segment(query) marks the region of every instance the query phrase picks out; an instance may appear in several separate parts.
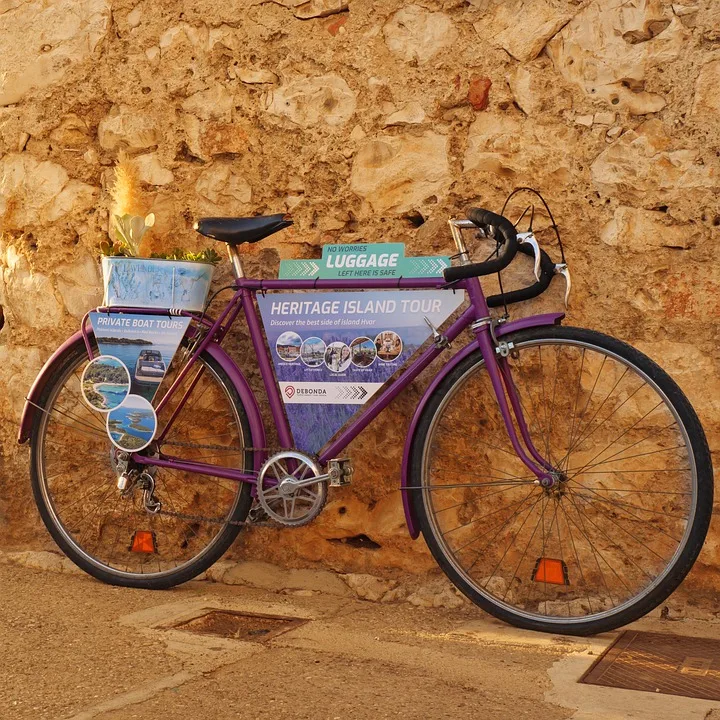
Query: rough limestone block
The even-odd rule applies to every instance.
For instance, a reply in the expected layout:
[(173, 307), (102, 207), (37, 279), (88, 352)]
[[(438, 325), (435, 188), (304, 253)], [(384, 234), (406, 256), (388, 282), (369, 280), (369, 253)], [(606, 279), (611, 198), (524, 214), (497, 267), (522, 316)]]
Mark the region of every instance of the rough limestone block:
[(268, 94), (267, 113), (283, 118), (301, 127), (311, 127), (321, 123), (331, 126), (341, 126), (348, 122), (356, 111), (356, 96), (345, 80), (337, 74), (314, 77), (299, 78), (283, 84)]
[(62, 307), (54, 295), (52, 282), (49, 276), (32, 270), (26, 257), (13, 247), (8, 247), (2, 258), (2, 279), (0, 283), (0, 303), (9, 314), (11, 322), (29, 326), (34, 329), (53, 327), (59, 323), (62, 316)]
[(513, 1), (496, 3), (491, 11), (480, 21), (475, 24), (475, 29), (481, 37), (502, 48), (517, 60), (524, 62), (535, 59), (549, 41), (573, 16), (565, 10), (559, 10), (546, 0), (515, 0)]
[(250, 202), (252, 197), (252, 189), (245, 177), (234, 170), (231, 164), (221, 163), (215, 163), (200, 174), (195, 186), (196, 193), (206, 202), (201, 202), (201, 207), (206, 208), (202, 211), (215, 212), (221, 215), (226, 212), (231, 215)]
[(658, 112), (667, 104), (663, 95), (643, 89), (649, 69), (664, 66), (676, 60), (687, 46), (688, 33), (682, 22), (660, 3), (639, 3), (636, 8), (619, 3), (610, 8), (605, 3), (594, 0), (581, 10), (547, 45), (547, 51), (558, 71), (569, 82), (577, 86), (594, 99), (602, 99), (618, 109), (625, 109), (636, 115)]
[(429, 195), (441, 196), (446, 193), (451, 181), (447, 152), (447, 137), (433, 132), (427, 132), (422, 135), (392, 136), (381, 136), (364, 142), (355, 156), (351, 176), (351, 189), (368, 202), (376, 212), (386, 211), (403, 212), (421, 204)]
[(370, 575), (358, 573), (353, 573), (340, 576), (346, 582), (349, 588), (352, 589), (359, 598), (376, 602), (381, 600), (387, 593), (395, 588), (397, 582), (393, 580), (388, 580)]
[(98, 138), (101, 148), (112, 151), (120, 149), (127, 149), (131, 151), (140, 151), (149, 149), (157, 146), (160, 136), (157, 120), (148, 114), (125, 105), (117, 105), (112, 107), (108, 115), (101, 120), (98, 127)]
[(384, 38), (389, 50), (406, 62), (416, 61), (421, 64), (426, 63), (445, 48), (450, 46), (457, 40), (458, 32), (448, 15), (441, 12), (431, 12), (417, 5), (409, 5), (395, 13), (383, 27)]
[[(5, 398), (0, 405), (0, 418), (9, 423), (13, 433), (17, 433), (17, 427), (25, 402), (25, 397), (34, 379), (41, 368), (46, 358), (46, 354), (39, 349), (10, 344), (0, 344), (0, 382), (4, 388)], [(5, 303), (0, 292), (0, 303)]]
[(620, 206), (615, 210), (613, 219), (602, 228), (600, 236), (603, 242), (609, 245), (618, 247), (622, 250), (644, 253), (651, 247), (688, 248), (693, 240), (693, 233), (692, 228), (672, 224), (666, 213), (624, 206)]
[(70, 68), (83, 62), (92, 56), (108, 29), (110, 18), (110, 3), (106, 0), (36, 0), (29, 2), (23, 2), (4, 11), (0, 5), (0, 107), (19, 102), (31, 90), (49, 86), (61, 81)]
[(695, 88), (695, 92), (692, 110), (693, 115), (702, 116), (717, 121), (720, 114), (720, 60), (714, 60), (703, 65), (700, 71)]
[(670, 138), (664, 125), (658, 119), (644, 122), (638, 129), (626, 132), (596, 158), (591, 167), (592, 180), (606, 193), (624, 191), (627, 197), (642, 198), (644, 193), (650, 193), (656, 197), (672, 197), (681, 189), (716, 187), (720, 164), (716, 161), (698, 163), (699, 153), (696, 149), (670, 149)]
[(5, 229), (13, 229), (24, 230), (30, 225), (55, 221), (69, 213), (80, 213), (92, 206), (96, 196), (95, 188), (76, 180), (70, 180), (67, 172), (61, 165), (48, 161), (39, 161), (31, 155), (25, 152), (21, 154), (8, 154), (0, 159), (0, 213)]
[(151, 185), (159, 186), (166, 185), (173, 182), (174, 178), (173, 174), (169, 169), (163, 168), (156, 153), (148, 153), (134, 157), (139, 178), (143, 181)]
[(58, 266), (57, 271), (57, 289), (68, 312), (80, 321), (89, 308), (96, 307), (102, 300), (102, 287), (97, 262), (89, 255), (84, 255), (75, 262)]

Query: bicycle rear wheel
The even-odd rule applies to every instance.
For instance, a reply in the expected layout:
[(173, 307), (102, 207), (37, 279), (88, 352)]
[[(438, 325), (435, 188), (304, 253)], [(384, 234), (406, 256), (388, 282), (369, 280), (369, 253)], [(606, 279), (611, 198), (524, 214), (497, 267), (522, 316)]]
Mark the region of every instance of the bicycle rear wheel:
[(522, 331), (506, 338), (515, 348), (508, 361), (534, 446), (551, 464), (557, 481), (552, 488), (542, 488), (512, 449), (479, 350), (461, 363), (439, 385), (425, 407), (414, 438), (411, 460), (411, 498), (429, 548), (445, 573), (471, 600), (495, 616), (522, 628), (579, 635), (608, 631), (639, 618), (667, 598), (690, 570), (703, 544), (711, 516), (713, 487), (710, 453), (699, 420), (682, 391), (655, 363), (630, 346), (597, 332), (565, 327), (545, 327)]
[[(241, 528), (227, 521), (245, 521), (252, 501), (250, 485), (161, 467), (150, 468), (162, 513), (153, 515), (145, 509), (142, 490), (131, 486), (125, 494), (118, 489), (118, 451), (107, 436), (104, 415), (91, 409), (81, 397), (80, 379), (88, 358), (84, 343), (79, 341), (60, 362), (42, 394), (31, 433), (31, 480), (34, 497), (44, 523), (61, 550), (80, 568), (108, 584), (160, 590), (187, 581), (205, 570), (227, 550)], [(142, 454), (161, 451), (179, 458), (249, 469), (246, 445), (251, 445), (249, 425), (243, 405), (229, 377), (211, 356), (204, 353), (169, 403), (158, 415), (158, 429), (162, 430), (188, 388), (189, 393), (161, 447), (151, 444)], [(177, 374), (180, 362), (175, 361), (155, 398), (160, 399)]]

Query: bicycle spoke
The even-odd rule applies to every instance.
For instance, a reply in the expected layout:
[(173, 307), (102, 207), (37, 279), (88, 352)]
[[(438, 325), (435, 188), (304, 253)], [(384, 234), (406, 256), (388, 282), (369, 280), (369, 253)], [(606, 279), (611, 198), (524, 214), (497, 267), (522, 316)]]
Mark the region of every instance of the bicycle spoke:
[(656, 387), (653, 375), (643, 374), (621, 355), (600, 351), (590, 344), (560, 341), (517, 343), (507, 368), (519, 408), (536, 448), (555, 469), (544, 487), (531, 475), (514, 452), (507, 449), (508, 435), (495, 403), (482, 399), (493, 392), (484, 368), (463, 375), (439, 404), (425, 444), (422, 478), (412, 484), (423, 491), (423, 505), (434, 544), (430, 549), (448, 559), (446, 573), (489, 600), (491, 612), (496, 603), (518, 617), (542, 623), (551, 618), (562, 628), (587, 621), (606, 627), (627, 608), (637, 607), (676, 561), (678, 548), (686, 544), (696, 497), (691, 449), (677, 416)]

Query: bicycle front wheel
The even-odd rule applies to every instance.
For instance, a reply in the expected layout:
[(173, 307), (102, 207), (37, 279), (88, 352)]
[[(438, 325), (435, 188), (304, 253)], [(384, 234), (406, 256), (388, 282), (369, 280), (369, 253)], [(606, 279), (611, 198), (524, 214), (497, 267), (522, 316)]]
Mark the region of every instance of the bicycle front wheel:
[[(186, 581), (203, 572), (227, 550), (241, 528), (230, 523), (245, 520), (252, 502), (250, 485), (163, 467), (138, 466), (124, 491), (118, 487), (121, 453), (112, 443), (106, 431), (105, 416), (89, 407), (81, 397), (81, 376), (88, 359), (84, 343), (79, 341), (59, 363), (41, 396), (31, 435), (31, 479), (34, 496), (43, 521), (56, 543), (75, 564), (95, 577), (109, 584), (161, 590)], [(172, 418), (172, 425), (161, 445), (155, 442), (142, 452), (155, 457), (159, 451), (186, 460), (246, 469), (250, 454), (244, 449), (251, 444), (247, 417), (241, 400), (229, 377), (210, 355), (202, 354), (158, 417), (159, 435)], [(159, 514), (148, 512), (137, 476), (144, 469), (154, 480), (153, 498), (161, 504)], [(175, 360), (155, 399), (162, 398), (181, 365)]]
[(703, 544), (711, 516), (713, 487), (710, 453), (699, 421), (687, 398), (669, 376), (651, 360), (628, 345), (597, 332), (565, 327), (544, 327), (522, 331), (506, 338), (515, 347), (508, 363), (533, 444), (552, 469), (553, 487), (543, 487), (513, 451), (479, 351), (469, 356), (440, 383), (425, 408), (414, 437), (411, 464), (412, 501), (429, 548), (448, 577), (471, 600), (495, 616), (520, 627), (549, 632), (582, 635), (607, 631), (639, 618), (667, 598), (690, 570)]

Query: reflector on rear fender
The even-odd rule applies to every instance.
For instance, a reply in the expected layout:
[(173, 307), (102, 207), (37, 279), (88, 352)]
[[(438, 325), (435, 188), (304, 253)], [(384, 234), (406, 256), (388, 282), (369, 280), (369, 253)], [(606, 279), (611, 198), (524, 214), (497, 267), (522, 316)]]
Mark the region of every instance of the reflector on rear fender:
[(136, 531), (132, 537), (129, 549), (131, 552), (146, 553), (156, 553), (156, 546), (155, 533), (152, 531)]
[(535, 565), (532, 575), (532, 579), (536, 582), (542, 582), (561, 585), (569, 585), (569, 577), (567, 567), (564, 561), (558, 559), (546, 558), (538, 558)]

